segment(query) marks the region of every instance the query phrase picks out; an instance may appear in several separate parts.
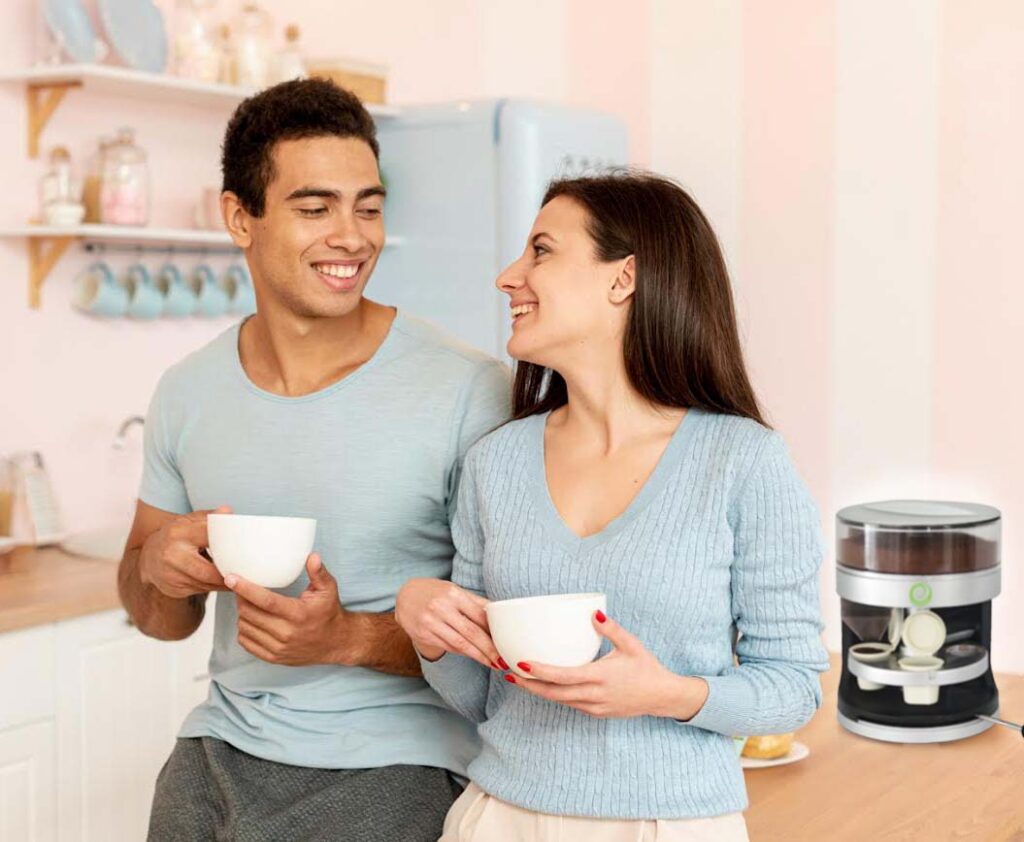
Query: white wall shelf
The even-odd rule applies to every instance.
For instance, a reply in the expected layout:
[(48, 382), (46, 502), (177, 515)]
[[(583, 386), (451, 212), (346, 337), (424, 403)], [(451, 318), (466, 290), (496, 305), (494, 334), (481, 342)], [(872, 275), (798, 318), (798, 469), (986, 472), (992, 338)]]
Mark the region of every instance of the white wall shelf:
[[(68, 64), (36, 67), (9, 72), (0, 72), (0, 83), (22, 83), (26, 85), (29, 111), (28, 132), (29, 157), (38, 158), (40, 135), (68, 91), (76, 88), (95, 93), (132, 98), (141, 98), (151, 102), (180, 103), (216, 107), (231, 107), (257, 91), (237, 86), (201, 82), (165, 74), (156, 74), (108, 65)], [(367, 104), (368, 111), (378, 120), (395, 116), (400, 112), (396, 107)]]
[[(136, 246), (143, 248), (163, 247), (201, 250), (206, 247), (230, 250), (234, 246), (227, 232), (194, 229), (182, 229), (91, 224), (64, 227), (37, 225), (0, 227), (0, 239), (26, 239), (29, 252), (29, 305), (34, 309), (40, 308), (42, 288), (48, 275), (72, 242), (126, 246)], [(400, 246), (404, 238), (387, 236), (385, 248)]]

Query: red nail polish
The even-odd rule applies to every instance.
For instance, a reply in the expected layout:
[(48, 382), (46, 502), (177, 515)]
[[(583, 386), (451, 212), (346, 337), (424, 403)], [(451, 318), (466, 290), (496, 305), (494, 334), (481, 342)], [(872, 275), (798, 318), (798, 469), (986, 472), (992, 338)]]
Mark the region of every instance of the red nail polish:
[(523, 671), (528, 673), (532, 671), (530, 665), (524, 662), (519, 662), (517, 665), (519, 669)]
[(516, 684), (516, 680), (514, 676), (510, 674), (506, 674), (504, 677), (506, 681), (512, 684)]
[(596, 613), (596, 618), (599, 623), (604, 623), (607, 619), (606, 615), (599, 609)]
[(503, 658), (499, 657), (498, 662), (500, 668), (506, 671), (510, 669), (509, 665), (508, 665)]

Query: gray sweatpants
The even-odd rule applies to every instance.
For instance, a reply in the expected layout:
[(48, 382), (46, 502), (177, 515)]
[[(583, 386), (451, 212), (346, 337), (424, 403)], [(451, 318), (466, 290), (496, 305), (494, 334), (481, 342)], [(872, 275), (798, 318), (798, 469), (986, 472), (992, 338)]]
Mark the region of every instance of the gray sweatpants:
[(447, 770), (409, 765), (364, 769), (327, 770), (286, 765), (253, 757), (219, 740), (205, 737), (180, 739), (157, 779), (148, 837), (149, 842), (299, 842), (435, 842), (441, 834), (446, 813), (463, 789)]

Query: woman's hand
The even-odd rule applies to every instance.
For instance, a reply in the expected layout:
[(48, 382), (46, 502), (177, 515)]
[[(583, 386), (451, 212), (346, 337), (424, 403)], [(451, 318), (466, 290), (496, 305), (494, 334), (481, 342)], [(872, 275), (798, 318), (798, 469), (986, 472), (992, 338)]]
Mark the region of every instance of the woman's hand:
[(397, 597), (395, 613), (396, 620), (409, 636), (415, 647), (426, 660), (438, 660), (446, 651), (468, 656), (491, 669), (508, 669), (491, 640), (485, 610), (488, 601), (448, 581), (425, 578), (409, 580), (402, 588)]
[(643, 645), (640, 640), (598, 610), (593, 619), (594, 627), (614, 645), (613, 651), (599, 660), (581, 667), (565, 668), (533, 663), (521, 663), (516, 666), (534, 678), (524, 679), (510, 675), (505, 678), (533, 695), (569, 706), (595, 717), (604, 718), (625, 718), (648, 715), (688, 720), (699, 711), (707, 697), (707, 684), (700, 678), (679, 676), (668, 670)]

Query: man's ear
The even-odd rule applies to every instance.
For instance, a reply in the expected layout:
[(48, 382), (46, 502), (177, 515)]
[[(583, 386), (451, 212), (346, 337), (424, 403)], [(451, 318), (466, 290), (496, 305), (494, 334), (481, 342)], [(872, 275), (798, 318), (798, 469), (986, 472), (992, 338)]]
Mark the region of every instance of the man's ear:
[(242, 249), (248, 248), (252, 242), (252, 218), (242, 205), (237, 195), (230, 191), (222, 191), (220, 199), (220, 207), (224, 224), (235, 245)]
[(630, 255), (619, 264), (619, 270), (614, 279), (609, 292), (609, 300), (614, 304), (625, 304), (635, 292), (635, 255)]

